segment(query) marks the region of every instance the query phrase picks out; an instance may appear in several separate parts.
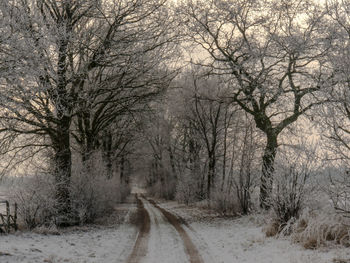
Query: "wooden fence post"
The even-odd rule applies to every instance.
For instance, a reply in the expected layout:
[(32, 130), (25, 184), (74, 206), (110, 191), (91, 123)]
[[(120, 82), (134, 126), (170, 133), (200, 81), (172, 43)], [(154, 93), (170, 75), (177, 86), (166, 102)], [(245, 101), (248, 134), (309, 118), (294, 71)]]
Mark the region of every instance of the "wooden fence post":
[(9, 203), (10, 202), (6, 201), (6, 213), (7, 221), (6, 232), (9, 233), (10, 231), (10, 225), (11, 227), (10, 220), (10, 208)]
[(12, 227), (16, 232), (18, 229), (17, 220), (17, 216), (18, 206), (16, 202), (14, 205), (14, 213), (12, 216), (11, 211), (10, 202), (6, 200), (2, 201), (3, 200), (0, 200), (0, 204), (5, 205), (6, 207), (6, 214), (0, 213), (0, 233), (10, 233)]
[(14, 205), (15, 210), (14, 213), (14, 226), (16, 232), (18, 230), (17, 221), (17, 213), (18, 207), (16, 202)]

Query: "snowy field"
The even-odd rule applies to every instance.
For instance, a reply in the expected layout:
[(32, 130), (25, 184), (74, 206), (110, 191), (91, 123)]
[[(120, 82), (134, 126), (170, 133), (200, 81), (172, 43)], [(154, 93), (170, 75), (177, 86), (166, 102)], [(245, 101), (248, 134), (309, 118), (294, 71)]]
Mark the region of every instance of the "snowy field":
[[(294, 244), (287, 238), (266, 238), (262, 230), (262, 225), (256, 217), (252, 215), (234, 219), (220, 218), (201, 209), (193, 207), (190, 208), (173, 202), (161, 203), (162, 207), (186, 220), (188, 224), (182, 225), (196, 247), (205, 263), (238, 263), (242, 262), (253, 263), (295, 263), (299, 262), (312, 263), (350, 262), (350, 249), (341, 247), (336, 247), (313, 250), (307, 250), (298, 244)], [(61, 231), (60, 235), (31, 233), (26, 232), (0, 236), (0, 263), (52, 262), (95, 263), (127, 262), (138, 235), (137, 227), (128, 221), (129, 212), (123, 221), (117, 225), (107, 226), (82, 227), (67, 231)], [(188, 259), (185, 254), (181, 239), (174, 229), (154, 206), (144, 200), (145, 209), (149, 212), (151, 220), (151, 228), (147, 248), (147, 255), (139, 261), (146, 263), (171, 262), (186, 263)]]
[(194, 235), (205, 241), (209, 248), (209, 255), (216, 260), (205, 262), (228, 263), (232, 262), (263, 263), (314, 263), (325, 263), (336, 262), (341, 259), (348, 259), (340, 262), (350, 262), (350, 253), (349, 249), (341, 248), (336, 248), (328, 250), (307, 250), (296, 244), (292, 244), (290, 240), (284, 239), (266, 238), (261, 227), (256, 226), (254, 223), (248, 222), (249, 218), (245, 217), (237, 220), (214, 220), (210, 222), (191, 223), (191, 227), (196, 231)]
[(0, 237), (0, 253), (6, 254), (0, 258), (0, 263), (21, 262), (72, 262), (76, 263), (91, 262), (122, 262), (128, 257), (128, 253), (132, 248), (133, 244), (133, 240), (136, 234), (135, 227), (124, 224), (117, 228), (97, 229), (90, 229), (86, 231), (79, 231), (72, 233), (57, 235), (47, 235), (28, 233), (22, 233), (15, 235), (4, 236)]
[(226, 263), (239, 263), (241, 262), (254, 263), (350, 263), (350, 249), (339, 246), (314, 250), (304, 249), (301, 245), (293, 243), (289, 238), (281, 238), (277, 239), (273, 237), (267, 238), (263, 232), (263, 225), (260, 216), (251, 215), (233, 219), (217, 218), (215, 214), (211, 215), (210, 214), (203, 218), (203, 210), (196, 208), (189, 208), (183, 205), (179, 205), (175, 202), (168, 202), (161, 205), (164, 207), (183, 218), (189, 223), (189, 227), (185, 227), (192, 239), (196, 244), (205, 262)]
[(47, 262), (51, 263), (62, 262), (82, 263), (121, 262), (125, 262), (133, 246), (137, 230), (134, 225), (127, 223), (122, 223), (118, 226), (100, 227), (82, 227), (66, 233), (55, 234), (21, 233), (19, 232), (13, 235), (6, 235), (0, 236), (0, 263), (26, 263)]

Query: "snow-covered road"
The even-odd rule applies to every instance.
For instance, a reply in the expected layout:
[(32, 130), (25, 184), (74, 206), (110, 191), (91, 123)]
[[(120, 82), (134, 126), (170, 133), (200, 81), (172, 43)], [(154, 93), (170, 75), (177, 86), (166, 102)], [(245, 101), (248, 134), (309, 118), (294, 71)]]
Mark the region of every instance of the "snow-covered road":
[[(158, 204), (140, 197), (140, 206), (136, 207), (135, 203), (121, 205), (129, 214), (123, 220), (109, 226), (92, 226), (60, 231), (60, 235), (46, 234), (40, 234), (29, 232), (19, 232), (9, 235), (0, 235), (0, 263), (34, 263), (38, 262), (59, 263), (158, 263), (239, 263), (243, 262), (252, 263), (315, 263), (350, 262), (350, 249), (342, 247), (327, 247), (315, 250), (306, 250), (301, 245), (293, 243), (289, 237), (277, 239), (265, 237), (258, 215), (252, 215), (235, 218), (221, 218), (195, 206), (190, 207), (173, 202), (162, 202)], [(142, 228), (143, 224), (136, 227), (133, 220), (136, 220), (136, 211), (141, 212), (137, 218), (143, 223), (148, 220), (148, 226)]]
[[(147, 199), (140, 197), (140, 199), (147, 214), (144, 218), (149, 217), (150, 227), (147, 233), (140, 232), (139, 236), (142, 240), (143, 244), (139, 245), (137, 240), (131, 258), (129, 258), (129, 263), (152, 263), (157, 262), (180, 263), (184, 263), (188, 262), (195, 263), (201, 263), (202, 261), (194, 244), (190, 241), (188, 236), (178, 222), (176, 217), (172, 216), (169, 212), (160, 210), (155, 203), (151, 203)], [(146, 249), (146, 254), (140, 256), (140, 252), (142, 255)], [(144, 224), (148, 223), (146, 218)]]

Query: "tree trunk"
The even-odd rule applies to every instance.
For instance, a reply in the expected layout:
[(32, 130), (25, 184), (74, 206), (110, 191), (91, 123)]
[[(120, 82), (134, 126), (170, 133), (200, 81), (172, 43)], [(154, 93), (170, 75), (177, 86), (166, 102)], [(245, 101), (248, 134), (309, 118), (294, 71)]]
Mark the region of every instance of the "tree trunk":
[(207, 196), (209, 200), (211, 196), (211, 188), (212, 190), (214, 180), (215, 172), (216, 161), (215, 156), (211, 155), (210, 154), (209, 161), (208, 170), (207, 187)]
[[(110, 131), (107, 131), (104, 136), (103, 139), (103, 156), (107, 171), (107, 174), (108, 178), (112, 178), (113, 174), (112, 156), (112, 151), (113, 139), (112, 135)], [(124, 156), (122, 156), (121, 167), (122, 165), (124, 170)]]
[(88, 134), (84, 137), (86, 137), (85, 142), (82, 142), (84, 143), (79, 146), (81, 146), (82, 154), (82, 161), (85, 166), (85, 169), (86, 167), (88, 171), (90, 170), (90, 166), (89, 161), (93, 152), (94, 148), (94, 144), (92, 136), (89, 135), (91, 134)]
[[(71, 209), (69, 187), (70, 187), (71, 171), (71, 161), (70, 138), (69, 128), (70, 124), (70, 117), (63, 117), (60, 122), (57, 128), (58, 133), (57, 140), (54, 145), (55, 153), (55, 168), (56, 196), (57, 205), (58, 213), (59, 217), (65, 220), (70, 216)], [(68, 222), (57, 222), (60, 224), (65, 224)]]
[[(71, 161), (70, 138), (70, 134), (71, 114), (73, 105), (72, 101), (72, 97), (67, 90), (67, 75), (66, 77), (67, 69), (67, 56), (68, 38), (65, 34), (58, 42), (59, 51), (58, 53), (57, 76), (57, 89), (51, 93), (53, 102), (54, 102), (58, 120), (56, 128), (57, 132), (54, 142), (55, 158), (55, 169), (56, 195), (58, 218), (57, 224), (64, 226), (71, 224), (70, 220), (72, 217), (71, 212), (70, 193), (69, 193), (71, 174)], [(71, 32), (71, 26), (68, 18), (67, 22), (66, 33)]]
[(223, 142), (223, 158), (222, 171), (222, 175), (221, 190), (223, 193), (226, 177), (226, 167), (227, 149), (227, 135), (228, 131), (227, 118), (227, 110), (226, 108), (225, 117), (224, 135)]
[(124, 155), (122, 155), (120, 161), (120, 182), (121, 184), (124, 183), (125, 179), (125, 159)]
[(278, 145), (277, 142), (277, 137), (278, 135), (274, 133), (269, 133), (271, 134), (267, 134), (267, 141), (266, 146), (264, 151), (263, 160), (261, 180), (260, 191), (260, 206), (265, 209), (269, 209), (270, 208), (270, 204), (269, 200), (272, 193), (273, 181), (274, 163)]
[(177, 179), (177, 174), (176, 169), (175, 160), (172, 148), (171, 147), (170, 145), (168, 148), (169, 155), (170, 161), (170, 163), (173, 177), (177, 182), (178, 177)]

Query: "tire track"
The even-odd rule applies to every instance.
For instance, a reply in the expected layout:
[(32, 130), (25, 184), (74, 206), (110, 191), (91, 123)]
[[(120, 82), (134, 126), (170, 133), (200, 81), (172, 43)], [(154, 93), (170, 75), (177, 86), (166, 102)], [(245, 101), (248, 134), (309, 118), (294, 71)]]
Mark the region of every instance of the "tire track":
[(132, 252), (127, 261), (127, 263), (138, 263), (142, 260), (141, 259), (145, 257), (147, 253), (148, 244), (150, 229), (150, 217), (147, 211), (144, 206), (143, 202), (139, 199), (138, 195), (136, 193), (137, 205), (138, 209), (137, 222), (140, 228), (139, 234), (138, 235)]
[(204, 263), (204, 262), (197, 249), (189, 236), (182, 226), (177, 217), (166, 210), (158, 206), (153, 200), (149, 200), (147, 199), (153, 206), (160, 210), (160, 211), (173, 227), (176, 229), (180, 236), (183, 241), (185, 248), (187, 254), (190, 260), (190, 263)]

